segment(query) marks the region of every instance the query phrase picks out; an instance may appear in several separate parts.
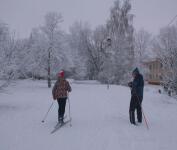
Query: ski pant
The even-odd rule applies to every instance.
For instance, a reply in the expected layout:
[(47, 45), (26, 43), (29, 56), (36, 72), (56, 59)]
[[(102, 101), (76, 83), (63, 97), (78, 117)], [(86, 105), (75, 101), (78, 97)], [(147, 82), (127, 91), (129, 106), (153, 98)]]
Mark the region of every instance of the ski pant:
[(59, 108), (58, 109), (58, 122), (61, 118), (63, 120), (64, 115), (65, 113), (65, 109), (67, 97), (63, 98), (58, 98), (57, 100)]
[(137, 112), (137, 116), (138, 122), (140, 122), (141, 124), (142, 120), (142, 112), (141, 108), (142, 98), (139, 97), (135, 95), (132, 95), (131, 98), (129, 110), (129, 113), (130, 123), (135, 124), (135, 109)]

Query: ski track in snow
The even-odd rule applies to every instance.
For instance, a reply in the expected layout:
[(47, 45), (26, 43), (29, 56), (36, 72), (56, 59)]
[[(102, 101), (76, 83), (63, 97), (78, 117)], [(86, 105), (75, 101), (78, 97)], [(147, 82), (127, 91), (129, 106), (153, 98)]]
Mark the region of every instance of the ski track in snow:
[[(57, 113), (58, 105), (56, 101), (44, 123), (41, 122), (52, 101), (51, 89), (47, 89), (47, 81), (38, 81), (24, 80), (22, 81), (17, 81), (7, 88), (5, 93), (0, 93), (0, 150), (50, 150), (55, 150), (59, 149), (66, 150), (135, 150), (176, 150), (177, 146), (177, 103), (174, 99), (162, 94), (163, 95), (158, 94), (157, 89), (151, 86), (146, 86), (144, 95), (143, 106), (150, 128), (148, 131), (144, 123), (138, 126), (134, 126), (129, 123), (129, 118), (128, 114), (130, 98), (130, 89), (122, 86), (111, 85), (108, 91), (106, 85), (102, 85), (97, 82), (91, 82), (87, 81), (83, 82), (73, 82), (71, 85), (73, 90), (69, 96), (71, 105), (72, 126), (71, 128), (68, 124), (53, 134), (50, 134), (57, 122)], [(68, 102), (66, 108), (66, 114), (68, 118)]]

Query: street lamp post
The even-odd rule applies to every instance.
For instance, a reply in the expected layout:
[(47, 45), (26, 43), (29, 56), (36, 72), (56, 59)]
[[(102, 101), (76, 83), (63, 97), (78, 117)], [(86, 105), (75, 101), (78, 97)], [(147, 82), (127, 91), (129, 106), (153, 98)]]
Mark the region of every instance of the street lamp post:
[[(111, 39), (109, 38), (107, 38), (107, 48), (110, 47), (111, 47)], [(107, 85), (107, 89), (109, 89), (110, 85), (110, 82), (108, 77)], [(109, 65), (108, 63), (108, 66), (109, 67), (112, 67), (110, 66)]]
[[(108, 50), (105, 50), (109, 48), (107, 47), (111, 47), (111, 41), (112, 43), (111, 38), (107, 38), (105, 42), (103, 43), (105, 43), (104, 46), (105, 44), (104, 48), (102, 44), (101, 43), (101, 47), (104, 51), (105, 57), (106, 58), (105, 61), (107, 58), (107, 62), (109, 59), (109, 54)], [(107, 89), (109, 89), (109, 82), (110, 82), (108, 77), (107, 82)], [(110, 67), (108, 61), (107, 63), (109, 65), (105, 66), (108, 68), (111, 67), (111, 65)], [(109, 72), (109, 71), (108, 70), (108, 72)]]

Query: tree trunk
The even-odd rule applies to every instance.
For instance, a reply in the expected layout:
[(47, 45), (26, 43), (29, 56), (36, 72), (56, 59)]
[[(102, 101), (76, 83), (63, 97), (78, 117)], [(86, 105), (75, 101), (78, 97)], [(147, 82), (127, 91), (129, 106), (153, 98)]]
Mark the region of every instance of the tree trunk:
[(50, 59), (50, 50), (49, 48), (48, 57), (48, 88), (51, 88), (51, 73), (50, 72), (51, 68), (49, 67), (51, 66), (50, 62), (51, 64)]

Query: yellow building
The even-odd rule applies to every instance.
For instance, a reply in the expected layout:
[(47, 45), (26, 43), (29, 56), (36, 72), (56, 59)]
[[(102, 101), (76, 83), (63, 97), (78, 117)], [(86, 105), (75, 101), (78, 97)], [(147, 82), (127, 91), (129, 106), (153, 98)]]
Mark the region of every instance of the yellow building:
[(149, 84), (155, 84), (159, 85), (162, 81), (163, 77), (162, 79), (163, 75), (162, 77), (163, 67), (163, 66), (159, 59), (155, 58), (157, 59), (152, 59), (144, 63), (148, 70), (147, 74), (146, 75), (146, 80), (147, 80)]

